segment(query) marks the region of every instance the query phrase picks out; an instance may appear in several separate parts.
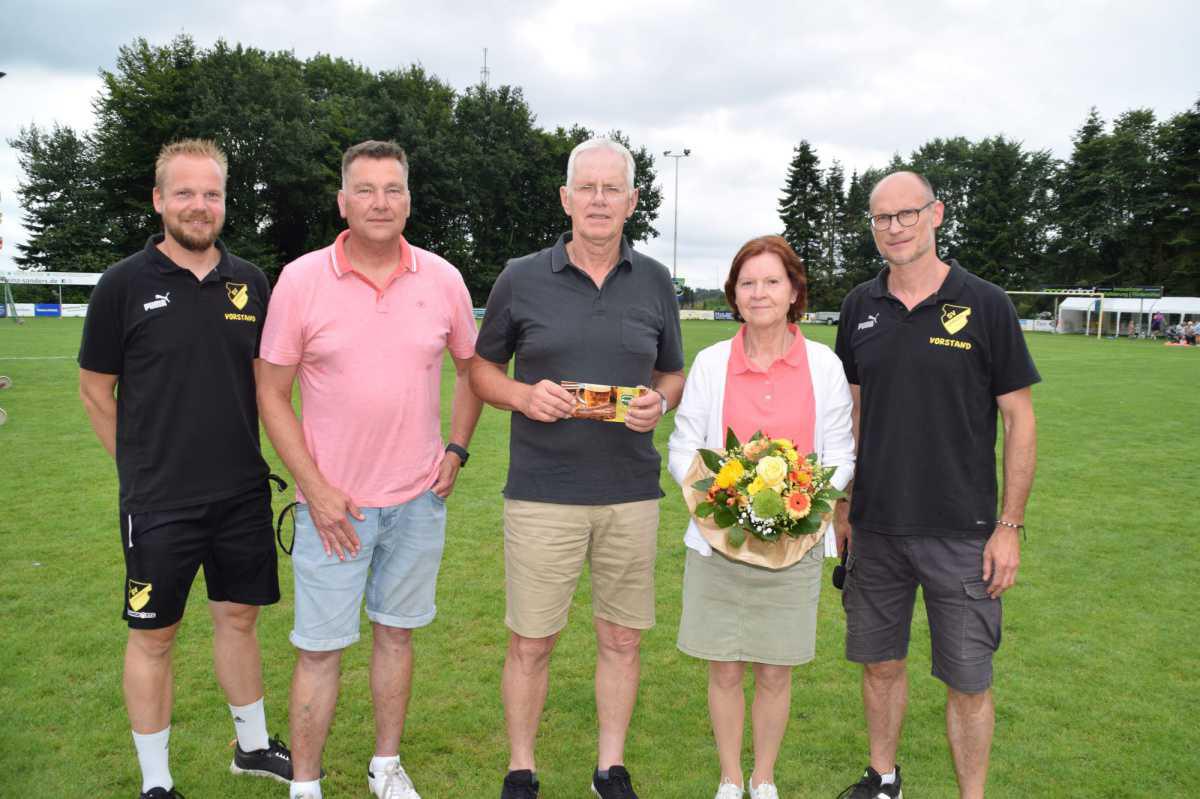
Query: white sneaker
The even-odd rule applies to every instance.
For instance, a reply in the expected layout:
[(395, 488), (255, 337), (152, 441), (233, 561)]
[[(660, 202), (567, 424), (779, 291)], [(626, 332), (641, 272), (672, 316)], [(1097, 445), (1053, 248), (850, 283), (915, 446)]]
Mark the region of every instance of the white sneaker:
[(391, 762), (380, 774), (374, 774), (368, 769), (368, 783), (370, 791), (378, 799), (420, 799), (412, 781), (398, 760)]
[(779, 799), (779, 795), (776, 786), (772, 783), (763, 783), (755, 788), (752, 779), (749, 784), (749, 789), (750, 799)]
[(742, 799), (744, 796), (744, 789), (739, 785), (728, 782), (722, 782), (719, 786), (714, 799)]

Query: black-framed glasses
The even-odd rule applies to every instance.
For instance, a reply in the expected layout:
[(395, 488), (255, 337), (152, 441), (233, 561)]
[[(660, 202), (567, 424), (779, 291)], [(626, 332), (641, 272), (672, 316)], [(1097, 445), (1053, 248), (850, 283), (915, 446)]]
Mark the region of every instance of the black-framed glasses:
[(896, 219), (902, 227), (912, 227), (917, 223), (920, 213), (935, 203), (937, 199), (933, 199), (920, 208), (902, 210), (893, 214), (878, 214), (869, 217), (869, 222), (872, 228), (877, 231), (887, 231), (891, 226), (892, 219)]

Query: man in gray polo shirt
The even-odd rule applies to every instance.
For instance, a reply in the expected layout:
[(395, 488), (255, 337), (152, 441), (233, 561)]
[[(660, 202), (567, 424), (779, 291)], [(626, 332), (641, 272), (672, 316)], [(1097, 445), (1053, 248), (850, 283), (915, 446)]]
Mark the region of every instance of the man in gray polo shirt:
[[(560, 198), (572, 228), (550, 248), (510, 261), (493, 286), (470, 374), (476, 395), (498, 408), (511, 411), (510, 463), (505, 492), (506, 625), (511, 629), (502, 684), (511, 757), (501, 799), (534, 799), (538, 793), (533, 745), (548, 686), (549, 656), (566, 621), (572, 595), (585, 562), (590, 564), (597, 645), (596, 692), (599, 729), (598, 762), (591, 788), (598, 797), (636, 797), (624, 761), (624, 742), (636, 699), (640, 664), (640, 634), (654, 624), (653, 578), (658, 517), (660, 457), (653, 445), (653, 430), (665, 413), (678, 404), (683, 389), (683, 357), (677, 305), (669, 273), (663, 265), (633, 250), (622, 236), (623, 225), (637, 205), (633, 158), (625, 147), (607, 139), (593, 139), (572, 150)], [(559, 384), (563, 380), (652, 388), (629, 405), (624, 424), (572, 418), (573, 396)], [(516, 356), (514, 379), (506, 375), (507, 362)]]

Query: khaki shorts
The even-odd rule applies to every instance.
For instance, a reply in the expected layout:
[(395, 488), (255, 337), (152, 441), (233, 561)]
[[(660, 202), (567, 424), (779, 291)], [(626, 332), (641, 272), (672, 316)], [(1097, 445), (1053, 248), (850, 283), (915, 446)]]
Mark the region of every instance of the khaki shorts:
[(585, 562), (590, 563), (594, 617), (633, 629), (650, 629), (654, 624), (654, 573), (659, 512), (658, 499), (607, 505), (571, 505), (505, 499), (504, 508), (506, 587), (506, 624), (514, 633), (529, 638), (548, 637), (560, 631), (566, 624), (571, 601)]

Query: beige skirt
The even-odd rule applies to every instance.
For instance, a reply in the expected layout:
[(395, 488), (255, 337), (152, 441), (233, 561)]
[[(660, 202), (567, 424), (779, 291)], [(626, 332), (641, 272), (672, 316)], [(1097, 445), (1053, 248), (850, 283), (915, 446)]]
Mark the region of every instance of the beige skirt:
[(817, 612), (823, 565), (823, 547), (812, 548), (798, 563), (781, 570), (771, 570), (733, 561), (716, 552), (706, 557), (689, 548), (686, 555), (681, 618), (677, 646), (685, 654), (711, 661), (738, 661), (790, 666), (806, 663), (814, 659)]

